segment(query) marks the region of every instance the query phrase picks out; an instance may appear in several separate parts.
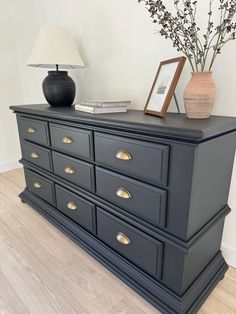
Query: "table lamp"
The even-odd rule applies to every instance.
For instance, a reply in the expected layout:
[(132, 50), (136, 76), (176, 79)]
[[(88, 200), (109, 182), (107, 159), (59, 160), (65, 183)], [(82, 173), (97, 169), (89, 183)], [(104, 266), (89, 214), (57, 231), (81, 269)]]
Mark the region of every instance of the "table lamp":
[(72, 105), (75, 97), (76, 87), (73, 79), (69, 76), (67, 71), (62, 71), (58, 69), (75, 69), (85, 66), (75, 45), (67, 30), (62, 28), (49, 26), (45, 26), (40, 31), (35, 43), (29, 60), (27, 65), (29, 66), (45, 68), (53, 68), (56, 70), (48, 71), (48, 76), (43, 80), (42, 86), (44, 95), (47, 101), (51, 106), (58, 107), (68, 107)]

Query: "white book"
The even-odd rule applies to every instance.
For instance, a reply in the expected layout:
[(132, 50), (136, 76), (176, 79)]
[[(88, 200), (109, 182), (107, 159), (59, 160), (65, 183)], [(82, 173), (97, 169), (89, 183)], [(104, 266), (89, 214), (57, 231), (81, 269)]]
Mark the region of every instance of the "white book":
[(130, 101), (82, 101), (78, 104), (80, 105), (89, 106), (103, 107), (106, 108), (119, 107), (123, 107), (127, 106), (132, 102)]
[(127, 106), (119, 107), (108, 107), (110, 108), (104, 107), (90, 106), (86, 105), (82, 105), (76, 104), (75, 106), (75, 110), (77, 110), (83, 112), (94, 114), (112, 113), (118, 113), (127, 112)]

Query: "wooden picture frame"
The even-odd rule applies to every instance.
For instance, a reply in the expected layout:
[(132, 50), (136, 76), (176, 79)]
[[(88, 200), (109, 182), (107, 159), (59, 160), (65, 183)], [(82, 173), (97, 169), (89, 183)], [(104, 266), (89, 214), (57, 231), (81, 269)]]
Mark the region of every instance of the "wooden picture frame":
[(175, 90), (181, 74), (185, 63), (186, 59), (185, 57), (180, 57), (161, 62), (158, 69), (157, 73), (145, 106), (144, 111), (147, 114), (155, 115), (160, 117), (164, 117), (167, 111)]

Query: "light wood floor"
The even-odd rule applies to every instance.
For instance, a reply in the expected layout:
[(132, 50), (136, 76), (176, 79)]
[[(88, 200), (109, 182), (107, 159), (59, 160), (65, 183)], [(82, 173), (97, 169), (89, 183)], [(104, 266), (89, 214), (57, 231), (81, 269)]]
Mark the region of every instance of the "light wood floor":
[[(7, 314), (46, 314), (57, 313), (70, 314), (77, 313), (106, 314), (125, 313), (129, 314), (160, 313), (87, 254), (63, 234), (27, 205), (22, 203), (17, 196), (23, 189), (24, 181), (22, 170), (11, 171), (0, 175), (0, 314)], [(199, 313), (217, 314), (236, 313), (236, 269), (231, 268), (224, 279), (213, 292)]]

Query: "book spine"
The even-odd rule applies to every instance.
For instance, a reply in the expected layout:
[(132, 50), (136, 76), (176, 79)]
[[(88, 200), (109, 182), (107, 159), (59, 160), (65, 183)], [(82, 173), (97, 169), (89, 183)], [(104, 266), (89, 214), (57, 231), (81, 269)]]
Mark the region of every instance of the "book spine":
[(130, 101), (126, 101), (122, 102), (80, 102), (80, 104), (78, 105), (85, 106), (91, 106), (101, 108), (105, 108), (120, 107), (129, 106), (127, 105), (131, 103)]
[(102, 106), (102, 103), (100, 102), (81, 102), (80, 105), (85, 106), (98, 106), (98, 107)]
[(85, 106), (76, 105), (75, 108), (77, 110), (84, 112), (90, 113), (94, 113), (94, 108), (89, 107)]

